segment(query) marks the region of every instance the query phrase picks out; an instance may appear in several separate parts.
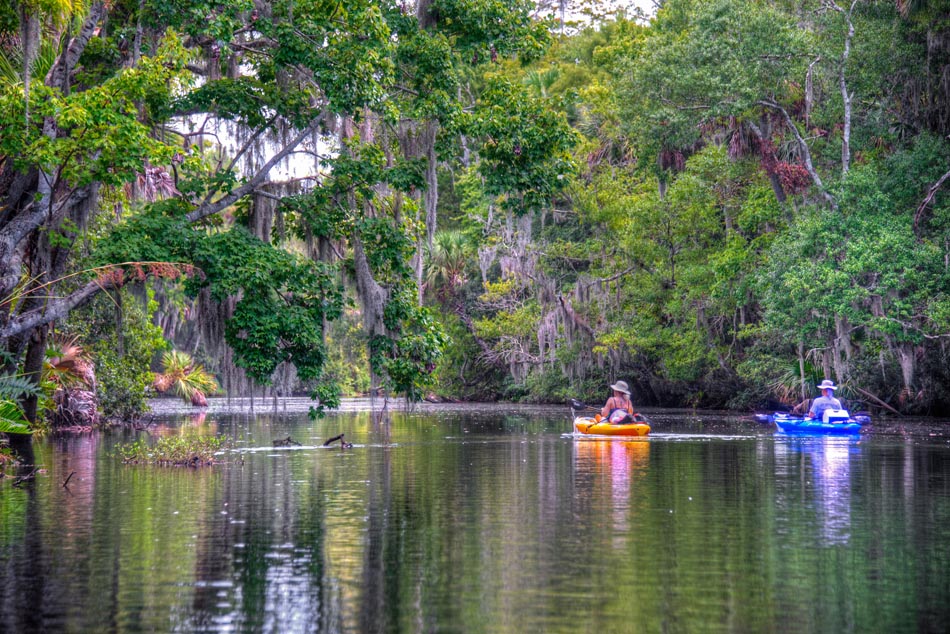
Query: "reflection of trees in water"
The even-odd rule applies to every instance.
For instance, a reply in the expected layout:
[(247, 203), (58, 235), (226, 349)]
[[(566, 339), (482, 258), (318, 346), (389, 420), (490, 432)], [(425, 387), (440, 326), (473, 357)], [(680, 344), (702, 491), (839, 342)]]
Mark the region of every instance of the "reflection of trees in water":
[(264, 461), (254, 461), (255, 468), (233, 463), (219, 486), (213, 488), (202, 503), (206, 510), (198, 537), (195, 567), (195, 588), (192, 604), (193, 612), (185, 624), (186, 628), (206, 629), (224, 624), (240, 629), (287, 632), (310, 631), (338, 631), (342, 629), (340, 605), (332, 606), (329, 589), (336, 585), (325, 577), (325, 507), (319, 457), (314, 458), (312, 467), (292, 452), (285, 452)]

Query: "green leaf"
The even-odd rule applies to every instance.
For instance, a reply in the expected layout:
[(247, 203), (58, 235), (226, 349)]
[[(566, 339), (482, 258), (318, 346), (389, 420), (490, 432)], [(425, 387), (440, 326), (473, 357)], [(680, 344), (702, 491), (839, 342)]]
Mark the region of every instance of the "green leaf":
[(7, 400), (2, 400), (0, 403), (0, 432), (14, 434), (31, 434), (32, 430), (26, 417), (23, 411), (17, 403)]

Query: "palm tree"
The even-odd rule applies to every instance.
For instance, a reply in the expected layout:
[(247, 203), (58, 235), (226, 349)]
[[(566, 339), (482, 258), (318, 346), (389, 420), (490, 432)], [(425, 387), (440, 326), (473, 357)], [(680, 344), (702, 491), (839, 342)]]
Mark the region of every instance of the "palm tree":
[(219, 388), (214, 376), (206, 371), (201, 364), (196, 364), (190, 355), (184, 352), (172, 350), (163, 354), (162, 361), (164, 372), (156, 374), (153, 383), (153, 387), (160, 392), (172, 391), (186, 401), (196, 406), (207, 406), (207, 395), (216, 392)]
[(471, 245), (464, 234), (459, 231), (445, 230), (435, 234), (432, 246), (429, 252), (426, 267), (426, 287), (433, 290), (438, 298), (444, 303), (455, 297), (467, 279), (465, 270), (472, 253)]
[(78, 388), (95, 389), (95, 382), (94, 366), (83, 349), (78, 343), (78, 336), (69, 337), (61, 335), (54, 335), (48, 343), (46, 351), (46, 357), (44, 365), (43, 380), (56, 388), (67, 389)]
[[(80, 13), (86, 9), (86, 0), (13, 0), (19, 23), (19, 80), (22, 82), (26, 107), (26, 125), (29, 126), (29, 108), (30, 88), (32, 77), (48, 69), (56, 55), (55, 46), (45, 46), (52, 55), (43, 55), (43, 59), (48, 59), (50, 63), (43, 68), (37, 67), (35, 63), (44, 49), (44, 44), (58, 41), (62, 26), (68, 23), (69, 16)], [(8, 75), (5, 80), (10, 81)]]
[(524, 82), (535, 94), (539, 98), (547, 98), (551, 87), (555, 84), (560, 75), (559, 69), (554, 68), (543, 71), (531, 71), (527, 73)]

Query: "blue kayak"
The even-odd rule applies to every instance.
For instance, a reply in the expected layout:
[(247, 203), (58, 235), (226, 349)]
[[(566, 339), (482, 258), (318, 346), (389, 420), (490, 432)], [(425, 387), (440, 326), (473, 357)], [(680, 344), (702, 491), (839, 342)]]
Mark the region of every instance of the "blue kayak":
[[(859, 434), (863, 425), (870, 422), (870, 416), (860, 415), (853, 417), (849, 415), (832, 417), (832, 420), (822, 421), (814, 419), (807, 419), (801, 416), (790, 415), (781, 412), (765, 415), (756, 415), (758, 421), (776, 424), (780, 431), (788, 433), (844, 434)], [(843, 412), (842, 409), (835, 412)]]

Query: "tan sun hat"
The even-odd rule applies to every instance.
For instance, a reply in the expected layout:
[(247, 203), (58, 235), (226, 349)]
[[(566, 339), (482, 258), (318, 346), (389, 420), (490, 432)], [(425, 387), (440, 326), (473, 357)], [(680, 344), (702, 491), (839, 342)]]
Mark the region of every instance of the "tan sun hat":
[(627, 394), (628, 396), (631, 394), (627, 383), (623, 381), (617, 381), (616, 383), (610, 386), (611, 389), (617, 391)]
[(838, 389), (837, 388), (832, 380), (825, 379), (817, 386), (817, 390), (822, 391), (826, 389), (834, 390)]

